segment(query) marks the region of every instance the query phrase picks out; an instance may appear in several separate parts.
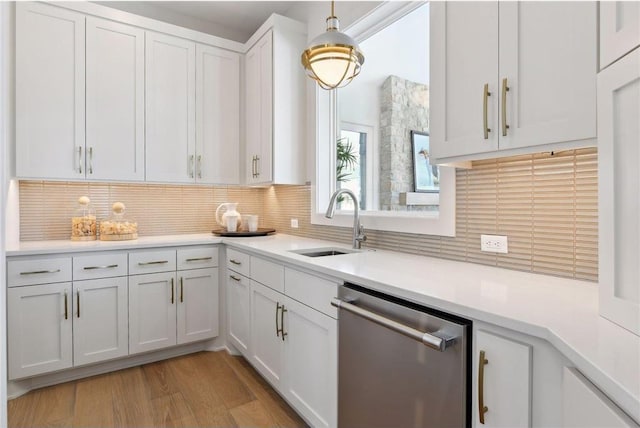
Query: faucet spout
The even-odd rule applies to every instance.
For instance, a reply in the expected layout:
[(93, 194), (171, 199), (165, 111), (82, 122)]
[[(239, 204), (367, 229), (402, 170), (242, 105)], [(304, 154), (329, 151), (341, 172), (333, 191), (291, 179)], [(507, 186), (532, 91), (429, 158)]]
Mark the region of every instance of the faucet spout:
[(353, 249), (361, 249), (361, 243), (366, 240), (366, 236), (364, 233), (364, 227), (360, 224), (359, 205), (356, 195), (350, 189), (339, 189), (332, 194), (325, 216), (325, 217), (331, 219), (335, 215), (336, 203), (339, 196), (345, 194), (349, 196), (354, 201), (354, 213), (353, 236)]

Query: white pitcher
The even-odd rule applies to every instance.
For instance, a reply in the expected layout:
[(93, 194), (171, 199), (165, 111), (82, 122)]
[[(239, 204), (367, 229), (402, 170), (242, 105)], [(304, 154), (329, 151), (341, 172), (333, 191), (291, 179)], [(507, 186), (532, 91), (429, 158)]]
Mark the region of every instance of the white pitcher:
[[(241, 225), (241, 214), (236, 210), (238, 203), (222, 203), (217, 209), (215, 215), (216, 222), (221, 226), (227, 228), (226, 218), (229, 216), (237, 216), (237, 229), (240, 229)], [(221, 216), (221, 210), (224, 211)]]

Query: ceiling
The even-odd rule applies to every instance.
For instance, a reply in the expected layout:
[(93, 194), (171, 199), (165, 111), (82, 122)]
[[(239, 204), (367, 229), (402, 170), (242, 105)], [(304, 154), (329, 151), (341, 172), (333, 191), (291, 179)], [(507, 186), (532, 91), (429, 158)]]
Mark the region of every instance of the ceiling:
[(291, 9), (303, 10), (317, 2), (293, 1), (97, 1), (96, 3), (135, 14), (189, 28), (244, 43), (273, 12), (286, 16)]

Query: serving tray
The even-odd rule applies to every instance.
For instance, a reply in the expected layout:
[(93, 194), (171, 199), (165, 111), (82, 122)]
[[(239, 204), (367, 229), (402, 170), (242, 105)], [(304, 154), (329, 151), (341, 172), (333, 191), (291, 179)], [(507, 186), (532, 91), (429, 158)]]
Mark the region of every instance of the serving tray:
[(212, 233), (219, 236), (230, 237), (246, 237), (265, 236), (272, 233), (275, 233), (275, 229), (265, 228), (258, 228), (257, 231), (251, 232), (247, 231), (243, 231), (229, 232), (223, 229), (216, 229), (212, 231)]

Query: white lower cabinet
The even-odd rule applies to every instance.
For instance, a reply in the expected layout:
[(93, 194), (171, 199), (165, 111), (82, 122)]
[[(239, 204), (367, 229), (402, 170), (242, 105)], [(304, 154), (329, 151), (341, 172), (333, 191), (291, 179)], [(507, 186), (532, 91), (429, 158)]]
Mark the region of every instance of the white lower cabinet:
[(176, 272), (165, 272), (133, 276), (129, 277), (129, 346), (131, 354), (149, 351), (175, 345), (176, 341), (176, 311), (175, 292)]
[(532, 350), (531, 346), (481, 330), (477, 330), (475, 336), (476, 348), (474, 366), (474, 386), (472, 390), (478, 394), (473, 404), (476, 426), (497, 427), (531, 427), (531, 390)]
[(219, 327), (218, 316), (219, 299), (218, 294), (218, 268), (209, 268), (207, 269), (197, 269), (178, 272), (180, 290), (177, 299), (177, 343), (182, 344), (210, 338), (217, 336)]
[(285, 371), (284, 394), (292, 405), (315, 427), (335, 427), (337, 422), (337, 325), (338, 321), (290, 298), (286, 298), (285, 302), (284, 333), (286, 333), (284, 351)]
[(575, 368), (565, 367), (563, 373), (563, 427), (570, 428), (599, 428), (603, 427), (612, 428), (638, 428), (637, 424), (610, 400)]
[(250, 357), (250, 280), (246, 277), (235, 272), (229, 272), (226, 282), (227, 284), (228, 308), (228, 341), (249, 360)]
[(7, 297), (8, 329), (8, 379), (17, 379), (72, 367), (73, 362), (72, 347), (72, 282), (48, 284), (9, 288)]
[(128, 355), (128, 304), (127, 277), (117, 277), (73, 282), (73, 356), (74, 366), (77, 366), (120, 357)]
[(256, 369), (277, 389), (282, 388), (284, 347), (284, 329), (282, 325), (284, 321), (285, 311), (284, 305), (286, 297), (282, 294), (252, 280), (251, 285), (251, 305), (250, 326), (252, 338), (251, 355), (250, 359)]

